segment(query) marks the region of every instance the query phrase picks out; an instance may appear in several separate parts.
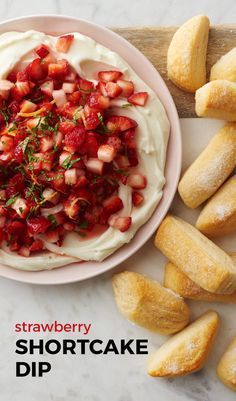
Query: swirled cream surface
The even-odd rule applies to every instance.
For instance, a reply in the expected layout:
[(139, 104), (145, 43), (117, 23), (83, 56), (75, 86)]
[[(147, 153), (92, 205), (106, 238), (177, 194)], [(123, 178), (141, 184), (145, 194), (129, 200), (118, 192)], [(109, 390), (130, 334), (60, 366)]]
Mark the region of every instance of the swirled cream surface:
[(149, 97), (145, 107), (133, 106), (127, 109), (119, 107), (119, 103), (114, 105), (114, 114), (126, 115), (137, 121), (138, 125), (136, 137), (139, 159), (138, 171), (147, 177), (148, 183), (147, 187), (142, 191), (145, 199), (141, 207), (132, 207), (131, 188), (122, 184), (119, 189), (119, 195), (125, 206), (118, 214), (132, 217), (132, 224), (128, 231), (123, 233), (111, 227), (99, 236), (85, 240), (76, 233), (69, 233), (65, 238), (61, 247), (44, 241), (48, 254), (43, 253), (42, 256), (25, 258), (17, 255), (13, 256), (6, 248), (0, 252), (0, 262), (24, 270), (40, 270), (58, 267), (72, 262), (79, 259), (85, 261), (91, 260), (100, 262), (113, 253), (124, 244), (128, 243), (133, 237), (139, 228), (150, 218), (161, 199), (163, 187), (165, 183), (164, 172), (166, 154), (170, 125), (164, 108), (157, 96), (119, 55), (86, 36), (75, 32), (73, 43), (67, 53), (56, 53), (55, 48), (56, 37), (50, 36), (40, 32), (32, 31), (22, 32), (8, 32), (0, 35), (0, 79), (5, 79), (9, 73), (19, 62), (23, 62), (29, 58), (30, 52), (42, 43), (46, 44), (56, 55), (58, 59), (66, 59), (81, 77), (96, 80), (96, 71), (113, 68), (120, 70), (124, 75), (124, 79), (133, 80), (137, 91), (148, 91)]

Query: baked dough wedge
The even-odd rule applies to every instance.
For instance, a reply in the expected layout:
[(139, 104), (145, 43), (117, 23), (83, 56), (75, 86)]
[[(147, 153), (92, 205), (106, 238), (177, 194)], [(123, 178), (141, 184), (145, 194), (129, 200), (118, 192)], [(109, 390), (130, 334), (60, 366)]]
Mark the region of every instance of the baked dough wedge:
[(222, 80), (220, 79), (236, 82), (236, 47), (234, 48), (224, 55), (212, 66), (210, 74), (210, 80)]
[(177, 332), (187, 325), (189, 321), (190, 311), (183, 298), (171, 291), (163, 287), (156, 281), (154, 281), (138, 273), (127, 271), (114, 275), (112, 279), (112, 283), (116, 301), (119, 311), (129, 320), (152, 331), (167, 335)]
[(155, 245), (166, 257), (186, 274), (196, 283), (201, 287), (210, 292), (222, 294), (231, 294), (236, 291), (236, 265), (230, 257), (226, 253), (194, 227), (180, 218), (170, 215), (168, 215), (163, 221), (157, 231), (155, 239)]
[(235, 336), (230, 343), (220, 360), (217, 367), (217, 374), (220, 380), (227, 386), (231, 389), (235, 391), (236, 391), (236, 336)]
[(213, 345), (219, 323), (219, 319), (218, 314), (214, 311), (208, 311), (183, 330), (172, 337), (166, 342), (155, 352), (149, 357), (148, 364), (148, 374), (155, 377), (173, 377), (186, 375), (194, 372), (202, 368), (208, 357)]
[(194, 92), (206, 83), (206, 57), (209, 29), (209, 18), (203, 15), (198, 15), (185, 22), (175, 33), (169, 46), (167, 57), (167, 68), (168, 76), (175, 85), (188, 92)]
[(206, 117), (220, 119), (228, 121), (236, 121), (236, 82), (232, 82), (227, 80), (215, 80), (206, 84), (196, 91), (195, 100), (195, 109), (197, 116), (202, 117)]
[(233, 171), (236, 165), (236, 123), (228, 123), (221, 128), (194, 162), (190, 166), (186, 171), (181, 179), (178, 187), (179, 193), (183, 201), (188, 207), (193, 208), (197, 207), (213, 195), (230, 175)]
[(236, 175), (234, 175), (216, 192), (201, 211), (196, 223), (196, 227), (207, 236), (215, 236), (224, 235), (236, 231)]
[[(213, 302), (236, 303), (236, 291), (232, 294), (225, 295), (223, 294), (217, 294), (211, 293), (203, 289), (198, 285), (191, 280), (188, 276), (172, 263), (168, 262), (165, 267), (164, 278), (163, 285), (168, 288), (174, 291), (180, 295), (184, 298), (186, 298), (200, 301)], [(236, 256), (235, 258), (235, 264), (236, 262)]]

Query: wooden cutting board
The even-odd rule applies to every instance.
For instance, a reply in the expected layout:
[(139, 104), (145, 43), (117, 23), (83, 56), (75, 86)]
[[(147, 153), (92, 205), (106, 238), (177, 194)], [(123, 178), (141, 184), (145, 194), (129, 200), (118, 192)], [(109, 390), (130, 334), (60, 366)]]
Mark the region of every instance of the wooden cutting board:
[[(146, 27), (140, 28), (119, 28), (113, 29), (115, 32), (122, 36), (130, 42), (136, 47), (149, 59), (159, 72), (165, 81), (174, 99), (180, 117), (184, 118), (189, 117), (196, 117), (194, 109), (194, 94), (190, 94), (183, 91), (176, 87), (167, 77), (166, 64), (166, 57), (169, 44), (173, 35), (177, 28), (178, 27)], [(208, 75), (212, 65), (224, 54), (234, 47), (236, 46), (236, 25), (221, 25), (211, 27), (209, 37), (207, 61), (207, 69)]]

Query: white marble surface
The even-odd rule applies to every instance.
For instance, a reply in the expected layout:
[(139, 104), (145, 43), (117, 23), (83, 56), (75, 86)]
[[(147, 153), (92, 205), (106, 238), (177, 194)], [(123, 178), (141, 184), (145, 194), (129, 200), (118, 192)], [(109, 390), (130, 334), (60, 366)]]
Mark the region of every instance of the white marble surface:
[[(214, 366), (227, 340), (236, 328), (232, 326), (232, 318), (235, 307), (226, 305), (213, 305), (222, 315), (221, 330), (213, 353), (205, 369), (200, 373), (178, 380), (161, 380), (149, 378), (146, 374), (146, 356), (110, 357), (111, 358), (94, 356), (86, 357), (75, 356), (71, 357), (51, 357), (53, 372), (41, 379), (15, 379), (15, 364), (14, 345), (17, 337), (14, 332), (14, 324), (19, 321), (35, 321), (50, 322), (56, 319), (63, 322), (92, 322), (91, 338), (114, 339), (127, 338), (149, 338), (150, 351), (163, 342), (165, 338), (150, 333), (127, 322), (117, 313), (112, 294), (110, 279), (111, 272), (95, 279), (82, 283), (57, 287), (50, 286), (46, 287), (27, 285), (0, 279), (0, 401), (141, 401), (146, 400), (179, 401), (233, 401), (235, 396), (218, 382), (215, 375)], [(1, 0), (0, 20), (8, 19), (16, 16), (51, 13), (71, 15), (84, 18), (109, 26), (144, 25), (165, 25), (178, 24), (197, 13), (205, 13), (210, 16), (212, 23), (233, 23), (236, 18), (236, 2), (232, 0), (200, 0), (196, 1), (182, 0), (148, 0), (144, 1), (134, 0), (88, 0), (84, 1), (68, 0), (42, 0), (38, 1), (26, 0)], [(149, 241), (139, 252), (121, 267), (147, 273), (152, 277), (162, 279), (163, 259)], [(193, 220), (196, 214), (184, 211), (177, 200), (174, 207), (175, 211)], [(208, 308), (207, 304), (195, 303), (193, 307), (195, 317)], [(185, 145), (189, 152), (189, 129), (184, 120)], [(203, 129), (199, 127), (199, 131), (204, 134), (200, 147), (208, 140)], [(216, 128), (213, 123), (212, 129), (208, 131), (208, 135), (212, 135)], [(222, 244), (227, 248), (230, 242)], [(67, 335), (73, 338), (77, 335)], [(34, 338), (40, 337), (35, 333)]]
[(61, 14), (84, 18), (103, 25), (110, 26), (154, 25), (167, 25), (180, 24), (195, 14), (206, 13), (210, 18), (212, 23), (233, 23), (236, 19), (236, 2), (233, 0), (200, 0), (196, 1), (192, 0), (115, 0), (22, 0), (1, 0), (0, 15), (1, 20), (8, 19), (25, 15), (42, 14)]

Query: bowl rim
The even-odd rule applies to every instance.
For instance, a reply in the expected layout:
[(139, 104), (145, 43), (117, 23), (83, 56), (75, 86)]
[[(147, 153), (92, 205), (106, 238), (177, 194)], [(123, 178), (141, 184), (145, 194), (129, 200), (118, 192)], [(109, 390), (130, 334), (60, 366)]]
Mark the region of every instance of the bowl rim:
[[(148, 84), (156, 93), (164, 107), (170, 122), (170, 136), (167, 151), (167, 157), (169, 153), (170, 141), (173, 141), (173, 134), (175, 142), (175, 155), (177, 162), (175, 166), (170, 188), (166, 183), (163, 189), (163, 195), (154, 212), (148, 221), (142, 226), (138, 230), (130, 242), (120, 248), (113, 254), (101, 262), (84, 262), (86, 265), (97, 265), (96, 270), (91, 273), (87, 266), (88, 274), (80, 278), (75, 269), (79, 270), (79, 263), (74, 264), (73, 272), (69, 275), (64, 277), (60, 272), (64, 269), (68, 269), (69, 265), (50, 270), (44, 270), (36, 272), (20, 270), (4, 265), (0, 265), (0, 277), (2, 277), (25, 283), (45, 285), (52, 285), (72, 283), (86, 280), (95, 277), (112, 269), (125, 261), (141, 248), (153, 234), (164, 218), (168, 211), (175, 195), (181, 171), (182, 163), (182, 142), (180, 122), (177, 110), (175, 104), (167, 86), (157, 69), (154, 66), (144, 55), (144, 54), (123, 37), (110, 29), (82, 18), (78, 18), (65, 15), (46, 14), (32, 15), (17, 17), (0, 22), (0, 33), (7, 32), (7, 25), (25, 21), (26, 23), (33, 19), (39, 20), (52, 18), (61, 21), (81, 24), (93, 29), (100, 31), (102, 35), (107, 35), (113, 38), (115, 43), (113, 47), (127, 48), (140, 59), (140, 64), (144, 65), (157, 79), (158, 92), (153, 86)], [(109, 264), (109, 259), (112, 259), (116, 254), (121, 254), (121, 257), (115, 258), (116, 260)], [(142, 231), (147, 231), (145, 238), (138, 240)], [(167, 159), (166, 157), (165, 178), (168, 172), (167, 165)], [(82, 32), (78, 28), (78, 31), (90, 37), (90, 34)], [(61, 34), (65, 31), (62, 28), (61, 33), (57, 32), (57, 34)], [(166, 194), (168, 190), (168, 198), (165, 200)], [(124, 248), (128, 248), (128, 252), (124, 252)], [(135, 71), (138, 69), (133, 66), (132, 67)], [(47, 32), (54, 31), (49, 29)], [(99, 38), (98, 42), (102, 43)], [(115, 48), (115, 52), (119, 53)], [(6, 30), (3, 29), (6, 25)], [(166, 100), (163, 101), (164, 96)], [(66, 29), (65, 32), (70, 30)], [(47, 275), (45, 280), (45, 274)]]

